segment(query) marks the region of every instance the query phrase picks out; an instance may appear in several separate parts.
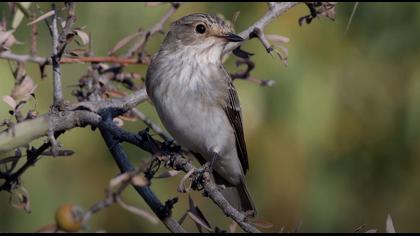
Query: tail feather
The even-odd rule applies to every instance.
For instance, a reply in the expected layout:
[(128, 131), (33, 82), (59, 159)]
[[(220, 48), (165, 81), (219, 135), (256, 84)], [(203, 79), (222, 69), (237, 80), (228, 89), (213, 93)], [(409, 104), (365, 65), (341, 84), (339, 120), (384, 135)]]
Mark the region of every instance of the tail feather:
[(242, 212), (250, 213), (249, 215), (253, 217), (255, 217), (257, 213), (254, 202), (253, 201), (248, 191), (245, 180), (243, 177), (239, 185), (232, 185), (226, 184), (225, 180), (218, 178), (215, 174), (215, 180), (216, 184), (221, 184), (225, 185), (225, 187), (221, 192), (222, 194), (225, 198), (232, 206), (233, 207), (239, 211)]

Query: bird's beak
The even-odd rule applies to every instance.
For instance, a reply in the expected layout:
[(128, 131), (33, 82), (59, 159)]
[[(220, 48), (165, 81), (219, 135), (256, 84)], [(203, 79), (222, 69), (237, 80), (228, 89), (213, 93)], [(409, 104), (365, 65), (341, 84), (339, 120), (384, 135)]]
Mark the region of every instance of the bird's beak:
[(244, 40), (243, 38), (237, 35), (232, 33), (229, 33), (225, 35), (222, 37), (226, 39), (230, 42), (240, 42)]

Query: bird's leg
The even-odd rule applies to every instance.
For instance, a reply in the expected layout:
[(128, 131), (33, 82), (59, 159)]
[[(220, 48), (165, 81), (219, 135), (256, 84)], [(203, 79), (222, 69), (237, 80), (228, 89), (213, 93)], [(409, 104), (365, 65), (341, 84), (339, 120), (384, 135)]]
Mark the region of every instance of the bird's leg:
[(212, 173), (214, 164), (217, 158), (218, 159), (220, 157), (218, 153), (216, 152), (212, 152), (211, 160), (207, 162), (204, 164), (204, 168), (208, 168), (207, 169), (210, 174)]

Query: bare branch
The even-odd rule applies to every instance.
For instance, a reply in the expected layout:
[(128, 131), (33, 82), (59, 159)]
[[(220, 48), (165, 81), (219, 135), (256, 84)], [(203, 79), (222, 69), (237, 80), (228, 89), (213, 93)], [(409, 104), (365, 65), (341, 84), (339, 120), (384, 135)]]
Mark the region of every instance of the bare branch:
[[(171, 217), (171, 209), (173, 205), (172, 201), (167, 202), (168, 204), (163, 205), (160, 201), (152, 191), (148, 185), (144, 186), (138, 186), (132, 185), (159, 218), (162, 222), (171, 232), (180, 233), (185, 233), (186, 231), (176, 220)], [(112, 134), (108, 128), (110, 124), (116, 126), (112, 121), (114, 115), (109, 112), (105, 110), (102, 113), (103, 122), (99, 123), (99, 128), (109, 150), (113, 156), (115, 161), (122, 173), (127, 172), (133, 171), (134, 168), (129, 161), (128, 158), (119, 143)]]
[(171, 3), (171, 7), (161, 19), (161, 20), (154, 25), (137, 40), (134, 44), (128, 51), (125, 56), (130, 58), (134, 56), (136, 52), (137, 52), (144, 47), (150, 37), (157, 33), (162, 33), (163, 31), (163, 26), (170, 17), (174, 14), (181, 4), (182, 3), (175, 2)]
[(168, 133), (163, 130), (159, 125), (155, 123), (148, 117), (142, 112), (136, 108), (133, 108), (132, 111), (135, 116), (139, 119), (141, 120), (150, 128), (162, 138), (163, 140), (168, 141), (172, 141), (174, 140), (172, 136)]
[(53, 16), (51, 28), (52, 28), (52, 33), (53, 47), (52, 54), (53, 77), (53, 102), (54, 106), (60, 106), (63, 102), (64, 101), (61, 82), (61, 71), (59, 61), (59, 37), (57, 23), (57, 12), (55, 8), (55, 4), (53, 4), (54, 15)]
[[(160, 160), (167, 162), (166, 166), (173, 168), (175, 170), (181, 170), (187, 173), (191, 173), (197, 170), (190, 162), (190, 161), (184, 158), (178, 153), (171, 153), (167, 155), (163, 155), (160, 149), (155, 145), (159, 145), (157, 141), (153, 140), (153, 138), (143, 133), (144, 136), (135, 135), (118, 128), (114, 123), (110, 122), (106, 123), (102, 121), (101, 125), (101, 129), (104, 130), (114, 137), (118, 138), (119, 141), (125, 141), (137, 146), (144, 150), (149, 152), (154, 155), (158, 155)], [(227, 216), (235, 220), (242, 229), (247, 232), (252, 232), (256, 233), (260, 231), (247, 222), (247, 216), (230, 205), (220, 192), (217, 186), (211, 181), (204, 181), (200, 184), (203, 184), (205, 192), (209, 197), (225, 214)], [(112, 116), (118, 115), (117, 113)]]
[(0, 153), (10, 150), (28, 143), (37, 138), (48, 135), (48, 132), (66, 130), (76, 127), (82, 127), (88, 125), (97, 125), (101, 118), (95, 113), (101, 109), (112, 108), (118, 108), (124, 111), (126, 111), (143, 102), (147, 99), (147, 92), (143, 89), (132, 94), (122, 98), (114, 99), (108, 99), (97, 102), (84, 102), (72, 105), (68, 107), (68, 110), (57, 112), (51, 112), (34, 119), (29, 120), (18, 123), (11, 129), (1, 132), (0, 133)]
[[(297, 5), (300, 2), (283, 2), (279, 3), (270, 3), (269, 8), (269, 9), (265, 15), (252, 25), (238, 35), (245, 39), (250, 39), (251, 34), (255, 29), (256, 28), (263, 30), (268, 24), (281, 15), (291, 8)], [(233, 50), (242, 44), (244, 42), (239, 42), (235, 43), (229, 43), (224, 50), (224, 54), (231, 52)]]

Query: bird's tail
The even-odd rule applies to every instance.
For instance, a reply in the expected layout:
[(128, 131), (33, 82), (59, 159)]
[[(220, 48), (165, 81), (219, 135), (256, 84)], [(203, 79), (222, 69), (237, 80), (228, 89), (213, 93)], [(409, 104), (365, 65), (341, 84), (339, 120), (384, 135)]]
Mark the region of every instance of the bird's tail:
[(216, 184), (221, 184), (225, 185), (225, 188), (221, 190), (222, 195), (223, 195), (228, 202), (236, 209), (241, 212), (245, 212), (250, 216), (255, 217), (257, 213), (254, 203), (248, 191), (245, 180), (246, 179), (242, 178), (240, 184), (236, 185), (232, 185), (226, 184), (225, 180), (218, 178), (215, 174), (215, 180)]

